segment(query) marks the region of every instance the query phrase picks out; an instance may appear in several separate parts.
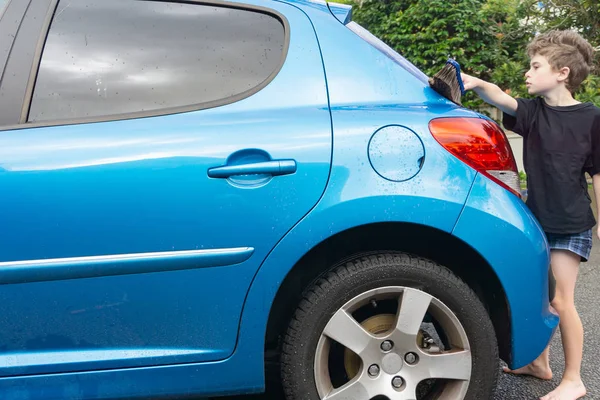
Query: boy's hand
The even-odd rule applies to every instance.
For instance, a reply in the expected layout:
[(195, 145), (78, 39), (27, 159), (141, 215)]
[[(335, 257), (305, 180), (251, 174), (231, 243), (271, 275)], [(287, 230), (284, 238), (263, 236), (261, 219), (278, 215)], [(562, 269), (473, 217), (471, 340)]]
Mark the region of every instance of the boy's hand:
[(478, 87), (481, 81), (481, 80), (472, 76), (462, 73), (461, 74), (461, 79), (462, 79), (465, 90), (470, 90), (474, 89)]

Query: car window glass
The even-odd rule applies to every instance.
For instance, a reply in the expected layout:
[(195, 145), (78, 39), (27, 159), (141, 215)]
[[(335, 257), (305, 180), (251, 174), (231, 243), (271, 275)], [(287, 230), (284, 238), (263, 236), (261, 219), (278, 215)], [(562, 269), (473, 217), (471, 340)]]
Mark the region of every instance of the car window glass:
[(58, 4), (43, 52), (29, 114), (29, 122), (105, 116), (219, 102), (225, 103), (233, 97), (252, 90), (269, 78), (280, 67), (284, 44), (284, 29), (280, 20), (271, 15), (256, 11), (209, 5), (127, 0), (63, 0)]

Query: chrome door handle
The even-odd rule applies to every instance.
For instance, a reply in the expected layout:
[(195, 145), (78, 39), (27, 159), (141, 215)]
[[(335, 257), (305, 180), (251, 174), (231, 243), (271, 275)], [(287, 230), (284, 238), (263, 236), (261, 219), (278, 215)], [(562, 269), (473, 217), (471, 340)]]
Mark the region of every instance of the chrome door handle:
[(212, 178), (228, 178), (237, 175), (268, 175), (277, 176), (296, 173), (297, 167), (296, 160), (272, 160), (274, 161), (252, 163), (236, 165), (228, 165), (210, 168), (208, 171), (208, 176)]

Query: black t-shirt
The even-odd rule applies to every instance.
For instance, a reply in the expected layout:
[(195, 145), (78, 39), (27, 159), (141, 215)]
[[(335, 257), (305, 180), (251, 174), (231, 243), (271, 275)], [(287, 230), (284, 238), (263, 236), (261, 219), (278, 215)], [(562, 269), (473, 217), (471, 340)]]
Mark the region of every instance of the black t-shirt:
[(573, 234), (585, 231), (593, 227), (596, 222), (590, 206), (591, 201), (588, 193), (585, 172), (593, 176), (600, 172), (600, 109), (589, 102), (570, 106), (556, 107), (547, 105), (542, 98), (530, 99), (517, 99), (518, 105), (515, 118), (505, 113), (503, 119), (505, 127), (524, 137), (524, 165), (527, 176), (528, 193), (527, 204), (546, 232), (560, 234)]

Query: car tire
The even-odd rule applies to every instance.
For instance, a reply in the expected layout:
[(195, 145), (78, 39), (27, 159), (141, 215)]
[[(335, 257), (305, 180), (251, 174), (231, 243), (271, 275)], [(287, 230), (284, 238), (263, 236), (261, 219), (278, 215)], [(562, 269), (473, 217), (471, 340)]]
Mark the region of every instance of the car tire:
[[(281, 362), (282, 385), (287, 400), (315, 400), (327, 398), (335, 400), (426, 399), (430, 398), (452, 400), (464, 399), (473, 400), (492, 399), (498, 381), (499, 367), (498, 348), (494, 328), (482, 303), (472, 289), (448, 269), (431, 261), (401, 253), (385, 252), (358, 255), (335, 266), (321, 276), (306, 289), (285, 334), (282, 347)], [(449, 369), (440, 363), (451, 360), (433, 356), (465, 356)], [(409, 359), (408, 352), (416, 325), (418, 329), (416, 347)], [(455, 342), (463, 342), (462, 350), (448, 350), (447, 343), (449, 339)], [(424, 323), (406, 323), (415, 319), (423, 309), (427, 310)], [(399, 343), (383, 344), (383, 337), (395, 337)], [(423, 330), (427, 325), (437, 328), (431, 335)], [(448, 329), (433, 339), (442, 324)], [(420, 386), (415, 389), (416, 381), (427, 383), (429, 387)], [(421, 380), (422, 376), (436, 375), (436, 379)], [(410, 333), (407, 341), (399, 328)], [(393, 315), (393, 325), (389, 323), (389, 315)], [(345, 347), (349, 343), (357, 353)], [(395, 346), (390, 352), (385, 352), (391, 345)], [(370, 334), (366, 336), (357, 326)]]

